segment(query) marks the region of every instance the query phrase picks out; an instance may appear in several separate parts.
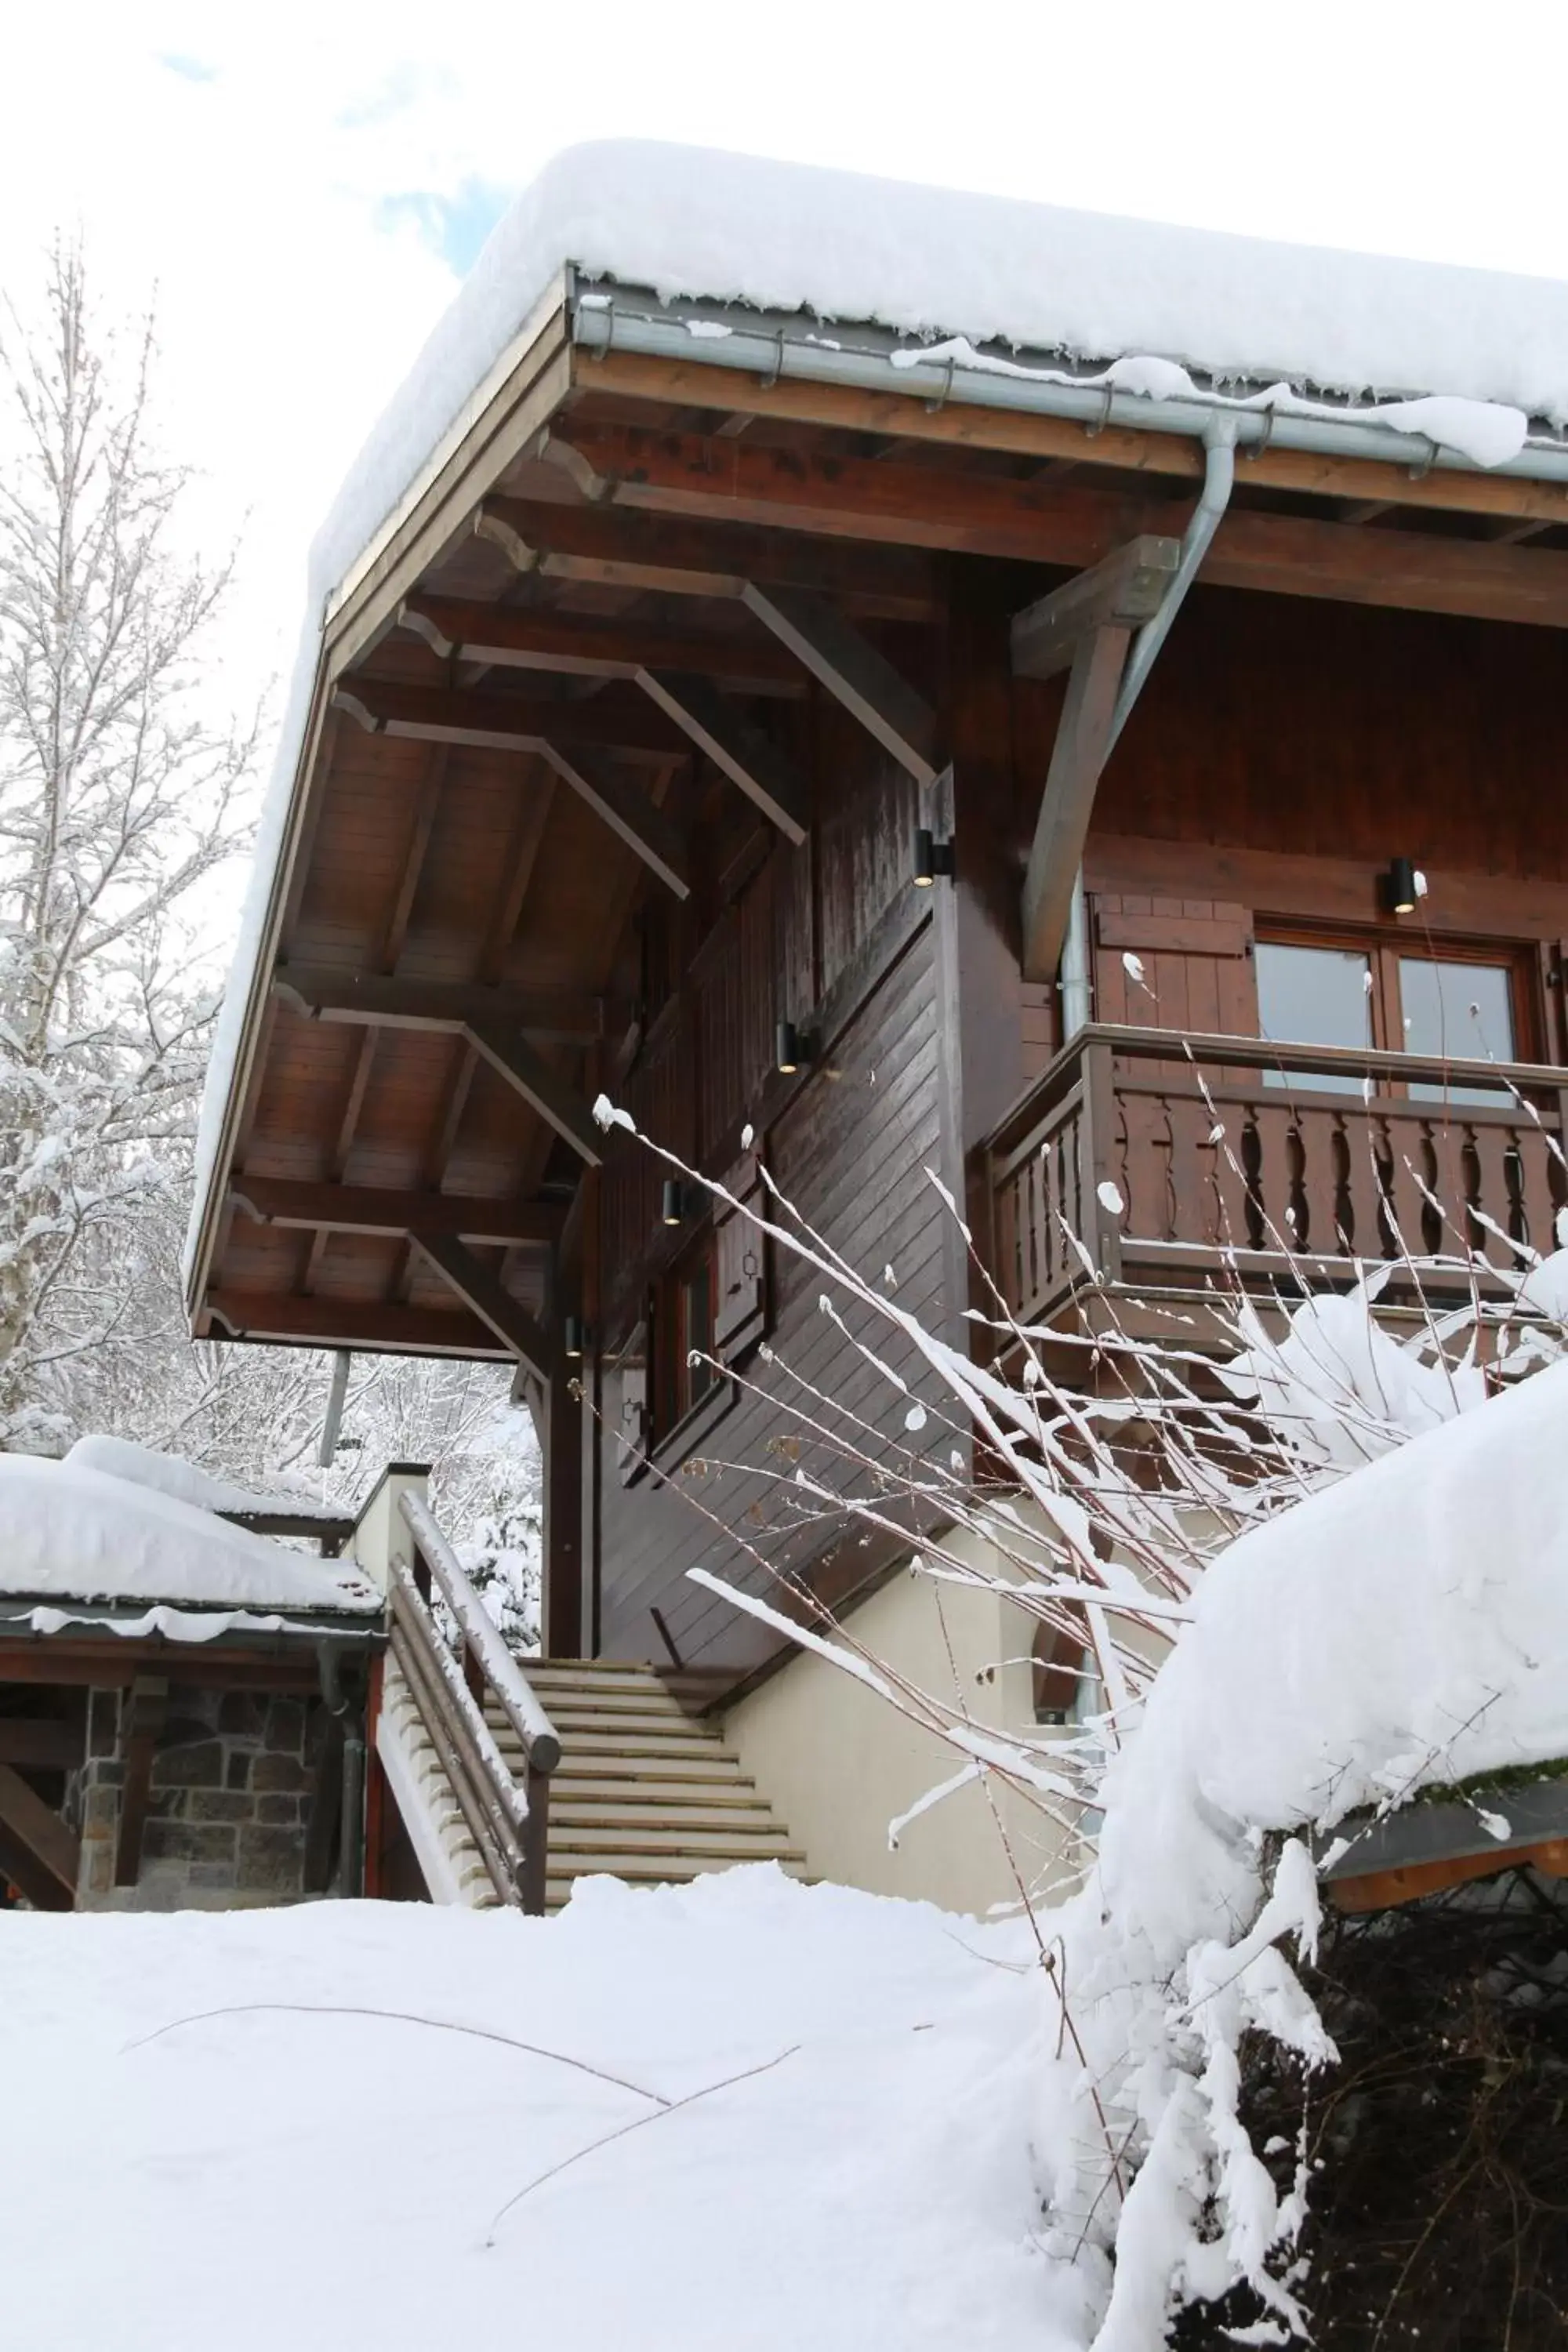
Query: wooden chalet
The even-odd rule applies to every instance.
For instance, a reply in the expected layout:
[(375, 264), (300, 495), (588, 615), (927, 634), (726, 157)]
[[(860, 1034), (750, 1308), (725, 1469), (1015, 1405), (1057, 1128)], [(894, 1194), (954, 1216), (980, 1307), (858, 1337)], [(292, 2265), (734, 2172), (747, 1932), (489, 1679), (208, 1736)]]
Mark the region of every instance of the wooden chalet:
[[(819, 1283), (593, 1114), (604, 1093), (680, 1158), (746, 1194), (759, 1158), (812, 1225), (929, 1322), (961, 1336), (973, 1276), (928, 1170), (962, 1198), (991, 1275), (1021, 1317), (1084, 1312), (1064, 1222), (1127, 1299), (1190, 1298), (1229, 1256), (1249, 1280), (1346, 1282), (1356, 1259), (1477, 1248), (1500, 1267), (1554, 1245), (1567, 1077), (1568, 851), (1558, 807), (1568, 589), (1568, 442), (1538, 413), (1500, 457), (1468, 430), (1489, 405), (1466, 383), (1394, 378), (1382, 403), (1264, 348), (1254, 383), (1184, 349), (1152, 392), (1127, 389), (1116, 365), (1149, 345), (1020, 347), (931, 298), (927, 341), (843, 307), (769, 308), (770, 283), (704, 284), (700, 257), (656, 276), (624, 184), (647, 165), (648, 209), (670, 194), (656, 166), (606, 148), (569, 159), (578, 194), (606, 174), (626, 206), (624, 248), (542, 207), (549, 268), (487, 257), (488, 290), (513, 266), (515, 333), (475, 362), (330, 596), (260, 891), (255, 964), (237, 974), (191, 1252), (191, 1328), (206, 1338), (495, 1359), (516, 1365), (546, 1447), (546, 1648), (557, 1656), (648, 1661), (733, 1692), (769, 1663), (762, 1632), (686, 1576), (699, 1562), (758, 1583), (754, 1551), (843, 1602), (889, 1562), (778, 1514), (768, 1452), (792, 1381), (869, 1402), (875, 1379), (817, 1303)], [(745, 217), (761, 168), (718, 157), (703, 165), (712, 218)], [(773, 172), (778, 204), (826, 205), (816, 174)], [(1135, 304), (1147, 233), (1123, 224), (1126, 302)], [(1523, 285), (1489, 295), (1494, 320), (1551, 293)], [(842, 239), (856, 247), (856, 183), (842, 182)]]

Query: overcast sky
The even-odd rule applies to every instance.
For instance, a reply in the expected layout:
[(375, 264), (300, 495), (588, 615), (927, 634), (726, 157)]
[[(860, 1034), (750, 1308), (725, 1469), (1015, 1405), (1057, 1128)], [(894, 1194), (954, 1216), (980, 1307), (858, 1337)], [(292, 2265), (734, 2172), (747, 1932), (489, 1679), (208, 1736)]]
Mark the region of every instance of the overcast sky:
[(1143, 0), (800, 0), (633, 7), (622, 0), (79, 0), (7, 14), (0, 161), (0, 278), (15, 299), (28, 297), (52, 226), (80, 226), (102, 296), (115, 308), (159, 300), (168, 439), (207, 477), (201, 523), (219, 540), (245, 521), (241, 593), (225, 649), (237, 700), (287, 661), (299, 624), (305, 547), (347, 464), (506, 202), (563, 145), (626, 133), (700, 142), (1184, 222), (1568, 278), (1568, 219), (1551, 114), (1568, 68), (1568, 9), (1462, 5), (1179, 6)]

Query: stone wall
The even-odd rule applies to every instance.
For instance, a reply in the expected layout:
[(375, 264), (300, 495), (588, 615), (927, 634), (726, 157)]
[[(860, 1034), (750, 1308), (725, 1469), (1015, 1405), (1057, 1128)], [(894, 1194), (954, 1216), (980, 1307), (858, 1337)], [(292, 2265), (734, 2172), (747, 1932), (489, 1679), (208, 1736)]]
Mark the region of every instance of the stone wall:
[(124, 1727), (130, 1694), (98, 1690), (89, 1695), (87, 1759), (68, 1800), (68, 1813), (79, 1825), (82, 1843), (78, 1904), (82, 1908), (223, 1908), (290, 1901), (301, 1898), (307, 1817), (326, 1716), (320, 1701), (242, 1690), (218, 1691), (174, 1682), (169, 1689), (164, 1727), (155, 1748), (138, 1883), (130, 1889), (112, 1885), (124, 1769)]

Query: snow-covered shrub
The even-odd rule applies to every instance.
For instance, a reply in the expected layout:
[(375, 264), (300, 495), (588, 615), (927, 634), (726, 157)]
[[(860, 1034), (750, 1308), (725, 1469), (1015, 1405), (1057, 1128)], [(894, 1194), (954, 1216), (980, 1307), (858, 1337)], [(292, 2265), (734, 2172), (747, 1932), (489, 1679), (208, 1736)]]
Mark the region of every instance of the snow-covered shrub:
[[(1465, 1314), (1419, 1312), (1398, 1338), (1376, 1316), (1382, 1267), (1344, 1293), (1259, 1305), (1234, 1280), (1204, 1300), (1205, 1342), (1173, 1312), (1159, 1342), (1115, 1328), (1079, 1339), (976, 1316), (968, 1354), (919, 1325), (886, 1281), (865, 1279), (773, 1192), (763, 1222), (774, 1248), (795, 1253), (822, 1280), (822, 1299), (889, 1389), (887, 1409), (849, 1412), (772, 1364), (769, 1389), (792, 1432), (769, 1453), (782, 1511), (897, 1531), (920, 1509), (919, 1567), (943, 1583), (989, 1586), (1047, 1631), (1087, 1645), (1104, 1706), (1078, 1731), (1000, 1734), (972, 1720), (962, 1692), (912, 1687), (819, 1607), (805, 1625), (754, 1591), (691, 1572), (875, 1690), (951, 1747), (960, 1769), (926, 1803), (979, 1776), (994, 1778), (1075, 1837), (1089, 1808), (1104, 1821), (1077, 1893), (1051, 1910), (1032, 1903), (1047, 2019), (1037, 2108), (1045, 2245), (1086, 2284), (1094, 2352), (1157, 2352), (1179, 2312), (1248, 2289), (1257, 2312), (1237, 2340), (1285, 2344), (1306, 2332), (1309, 2303), (1299, 2252), (1310, 2172), (1303, 2123), (1293, 2156), (1255, 2147), (1243, 2114), (1244, 2057), (1263, 2046), (1302, 2091), (1336, 2056), (1304, 1977), (1318, 1947), (1321, 1853), (1349, 1814), (1389, 1810), (1432, 1783), (1568, 1753), (1568, 1426), (1563, 1328), (1542, 1310), (1563, 1269), (1525, 1259), (1512, 1285), (1477, 1286)], [(726, 1530), (765, 1579), (771, 1563), (744, 1527)], [(1404, 1296), (1421, 1297), (1420, 1262), (1404, 1260)], [(929, 1433), (945, 1423), (956, 1442), (932, 1450)], [(846, 1496), (845, 1462), (866, 1473)], [(971, 1430), (987, 1475), (973, 1475)]]

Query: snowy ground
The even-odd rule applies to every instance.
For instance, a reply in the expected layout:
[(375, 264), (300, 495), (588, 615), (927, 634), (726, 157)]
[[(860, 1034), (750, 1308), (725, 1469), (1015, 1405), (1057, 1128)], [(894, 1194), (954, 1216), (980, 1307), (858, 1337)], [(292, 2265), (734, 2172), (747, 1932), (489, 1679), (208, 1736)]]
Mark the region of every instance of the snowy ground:
[[(883, 2342), (907, 2352), (1064, 2352), (1081, 2339), (1059, 2301), (1066, 2281), (1037, 2250), (1027, 2110), (1042, 2008), (1019, 1934), (837, 1888), (803, 1888), (765, 1866), (650, 1893), (590, 1881), (558, 1921), (363, 1903), (227, 1916), (0, 1916), (0, 2282), (7, 2340), (35, 2352), (273, 2352), (532, 2343), (566, 2352), (859, 2352)], [(399, 2010), (530, 2042), (624, 2078), (628, 2089), (495, 2042), (384, 2019), (260, 2010), (197, 2021), (195, 2012), (242, 2003), (345, 2003)], [(608, 2134), (655, 2117), (560, 2171), (501, 2212), (526, 2184)], [(647, 2093), (675, 2102), (758, 2067), (750, 2078), (666, 2112)]]

